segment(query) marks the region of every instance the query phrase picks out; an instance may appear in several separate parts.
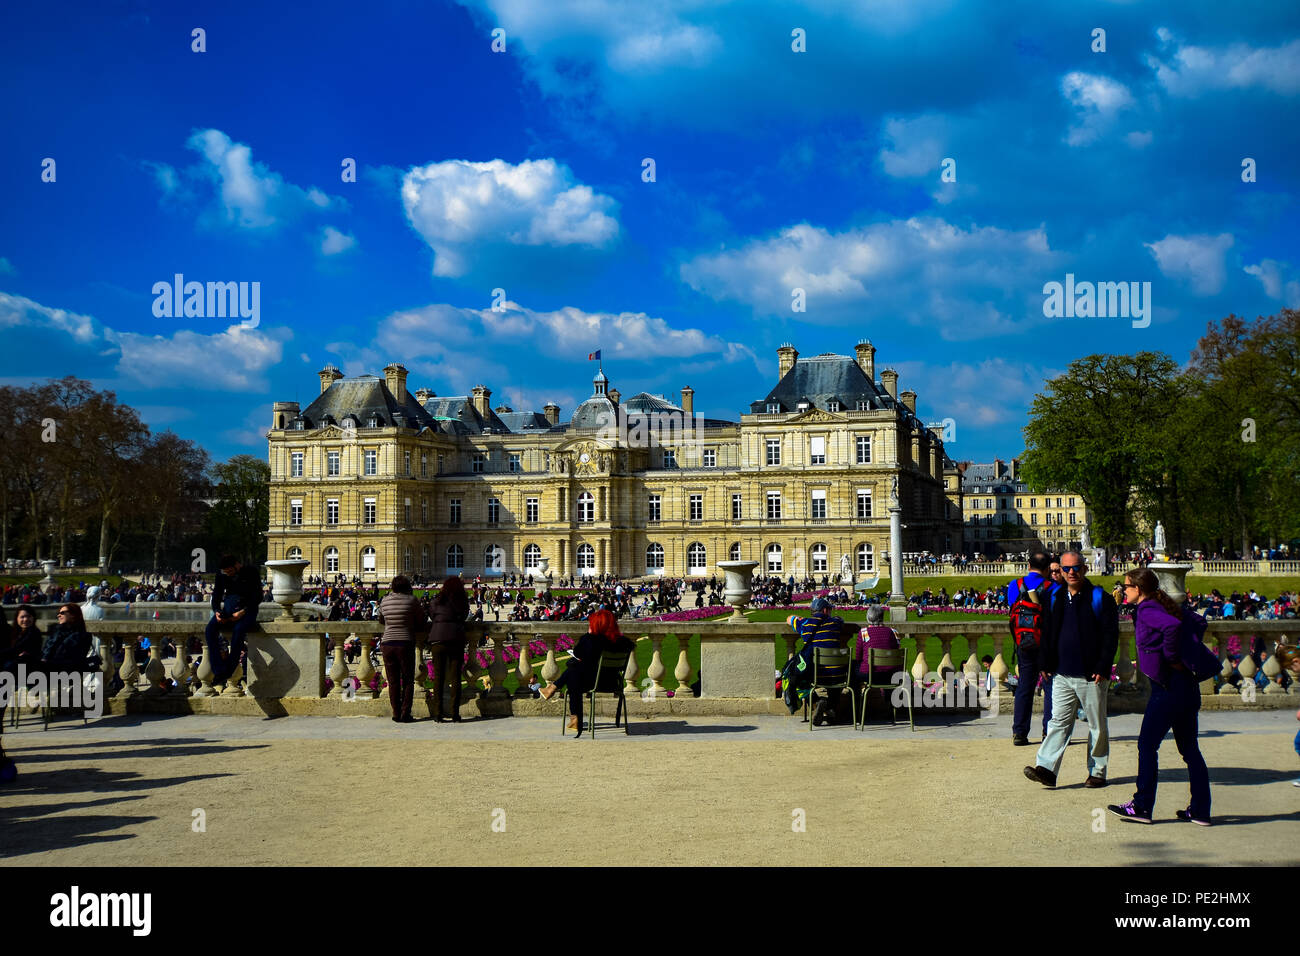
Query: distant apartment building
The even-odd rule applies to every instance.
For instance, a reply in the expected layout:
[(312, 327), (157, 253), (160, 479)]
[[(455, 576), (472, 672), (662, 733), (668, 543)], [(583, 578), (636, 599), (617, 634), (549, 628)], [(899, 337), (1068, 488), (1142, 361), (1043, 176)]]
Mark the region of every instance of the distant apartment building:
[(1055, 489), (1041, 492), (1031, 491), (1021, 477), (1019, 459), (997, 460), (990, 463), (958, 463), (962, 476), (963, 534), (963, 552), (990, 555), (1021, 552), (1040, 546), (1054, 553), (1080, 548), (1082, 531), (1091, 519), (1081, 495), (1067, 490)]

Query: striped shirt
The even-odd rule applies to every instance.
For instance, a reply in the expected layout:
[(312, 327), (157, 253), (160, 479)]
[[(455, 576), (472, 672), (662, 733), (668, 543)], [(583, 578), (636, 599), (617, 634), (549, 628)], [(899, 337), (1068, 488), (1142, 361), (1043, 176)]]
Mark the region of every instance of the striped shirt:
[[(790, 615), (785, 623), (804, 641), (804, 655), (811, 669), (813, 662), (813, 652), (810, 648), (840, 648), (844, 646), (842, 632), (843, 620), (835, 616), (803, 618), (796, 615)], [(843, 664), (821, 667), (817, 674), (818, 680), (835, 681), (841, 680), (845, 675), (847, 667)]]

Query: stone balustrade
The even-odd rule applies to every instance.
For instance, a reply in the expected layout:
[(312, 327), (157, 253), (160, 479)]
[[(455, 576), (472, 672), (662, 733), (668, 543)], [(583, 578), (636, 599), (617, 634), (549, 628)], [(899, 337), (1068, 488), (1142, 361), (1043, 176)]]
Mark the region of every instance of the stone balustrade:
[[(1192, 566), (1189, 575), (1253, 576), (1259, 577), (1300, 575), (1300, 560), (1191, 560), (1183, 562)], [(994, 561), (958, 565), (950, 563), (924, 564), (904, 563), (904, 578), (936, 576), (993, 576), (1009, 579), (1028, 573), (1027, 562), (998, 562)], [(1128, 561), (1112, 561), (1109, 572), (1118, 576), (1139, 565)]]
[[(115, 672), (123, 684), (111, 703), (113, 713), (135, 711), (300, 714), (387, 713), (386, 695), (376, 695), (369, 685), (375, 674), (371, 652), (383, 631), (379, 623), (275, 620), (262, 621), (248, 636), (248, 675), (237, 674), (222, 689), (212, 685), (213, 671), (202, 643), (203, 621), (100, 621), (92, 628), (106, 643), (114, 636), (122, 641), (123, 657)], [(775, 664), (797, 650), (796, 638), (782, 622), (624, 622), (627, 635), (649, 645), (649, 663), (643, 675), (635, 654), (624, 676), (626, 692), (638, 713), (783, 713), (775, 694)], [(536, 700), (527, 689), (531, 679), (552, 680), (560, 673), (563, 652), (557, 644), (562, 634), (575, 638), (584, 631), (582, 622), (491, 622), (467, 624), (472, 646), (491, 650), (490, 687), (477, 697), (467, 693), (464, 706), (487, 715), (558, 713), (559, 703)], [(958, 671), (978, 681), (982, 644), (993, 654), (992, 674), (1004, 692), (1011, 672), (1012, 646), (1000, 617), (976, 621), (908, 621), (893, 625), (908, 653), (909, 671), (917, 681), (932, 673)], [(1205, 639), (1232, 673), (1227, 658), (1229, 637), (1238, 635), (1244, 653), (1258, 637), (1265, 643), (1264, 673), (1274, 679), (1280, 671), (1274, 652), (1279, 642), (1294, 645), (1300, 637), (1298, 621), (1210, 622)], [(1209, 708), (1293, 707), (1300, 688), (1295, 684), (1286, 692), (1273, 680), (1253, 696), (1228, 685), (1216, 694), (1213, 680), (1201, 686)], [(1128, 621), (1121, 623), (1120, 693), (1112, 696), (1112, 710), (1142, 710), (1147, 682), (1134, 668), (1134, 630)], [(164, 641), (180, 641), (200, 654), (183, 653), (165, 662)], [(359, 661), (347, 662), (344, 642), (354, 637), (361, 648)], [(1242, 678), (1253, 678), (1257, 667), (1248, 655), (1239, 668)], [(150, 636), (150, 652), (142, 664), (137, 651), (140, 636)], [(533, 661), (528, 643), (541, 641), (546, 649), (541, 661)], [(506, 684), (512, 670), (520, 685), (512, 698)], [(475, 654), (465, 673), (473, 688), (476, 678)], [(104, 650), (105, 676), (111, 675), (116, 661)], [(507, 662), (507, 647), (519, 650), (517, 661)], [(333, 653), (327, 657), (327, 643), (332, 637)]]

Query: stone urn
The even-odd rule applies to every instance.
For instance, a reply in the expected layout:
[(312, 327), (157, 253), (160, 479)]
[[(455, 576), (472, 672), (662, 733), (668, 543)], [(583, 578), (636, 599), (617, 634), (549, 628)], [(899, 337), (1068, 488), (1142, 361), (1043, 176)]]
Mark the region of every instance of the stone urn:
[(752, 575), (759, 562), (739, 560), (720, 562), (716, 566), (724, 572), (725, 580), (723, 599), (733, 610), (732, 616), (728, 619), (729, 623), (745, 622), (747, 620), (742, 613), (742, 608), (746, 607), (752, 592)]
[(1184, 602), (1187, 596), (1185, 580), (1187, 573), (1194, 567), (1190, 564), (1181, 564), (1161, 561), (1148, 564), (1148, 568), (1157, 576), (1160, 588), (1174, 600), (1180, 604)]
[(56, 561), (52, 559), (46, 559), (41, 562), (44, 570), (44, 577), (39, 583), (42, 588), (47, 590), (55, 584), (54, 578), (54, 574), (56, 566)]
[(311, 561), (304, 559), (286, 559), (267, 561), (265, 565), (271, 576), (272, 596), (273, 601), (281, 606), (283, 618), (294, 620), (293, 605), (302, 597), (303, 572)]
[(549, 558), (545, 557), (539, 557), (538, 562), (537, 569), (541, 577), (549, 577)]

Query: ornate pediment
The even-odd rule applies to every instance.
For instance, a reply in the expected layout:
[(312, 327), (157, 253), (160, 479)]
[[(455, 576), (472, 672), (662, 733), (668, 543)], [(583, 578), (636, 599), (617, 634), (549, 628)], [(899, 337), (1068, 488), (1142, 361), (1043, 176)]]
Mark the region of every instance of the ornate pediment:
[(596, 439), (586, 438), (575, 438), (567, 441), (558, 446), (550, 456), (550, 470), (554, 472), (569, 473), (579, 476), (589, 476), (609, 473), (614, 462), (614, 449), (607, 443)]
[(806, 412), (792, 419), (788, 420), (788, 423), (809, 424), (815, 424), (836, 423), (846, 421), (845, 417), (835, 415), (821, 409), (813, 408)]

